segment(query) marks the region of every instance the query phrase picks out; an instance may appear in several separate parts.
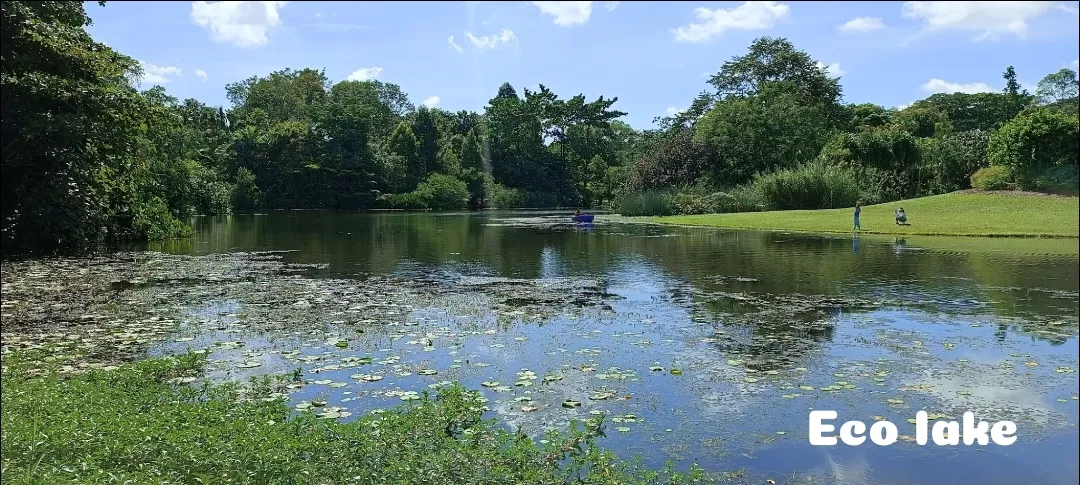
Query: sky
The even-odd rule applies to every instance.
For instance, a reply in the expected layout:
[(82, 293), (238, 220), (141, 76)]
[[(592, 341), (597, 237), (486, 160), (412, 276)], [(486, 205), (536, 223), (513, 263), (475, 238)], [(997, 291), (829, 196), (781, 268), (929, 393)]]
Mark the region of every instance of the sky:
[(614, 108), (628, 113), (624, 120), (638, 129), (651, 127), (653, 118), (685, 109), (725, 61), (745, 53), (753, 39), (764, 36), (785, 37), (841, 79), (845, 102), (902, 107), (937, 92), (1001, 91), (1004, 83), (1001, 75), (1007, 66), (1014, 65), (1020, 82), (1033, 92), (1041, 77), (1064, 68), (1077, 69), (1080, 35), (1078, 2), (960, 2), (946, 1), (872, 2), (334, 2), (235, 1), (155, 2), (114, 1), (101, 8), (95, 1), (84, 4), (94, 24), (88, 29), (94, 38), (143, 63), (143, 89), (161, 84), (174, 96), (227, 107), (225, 84), (289, 67), (324, 69), (331, 81), (373, 79), (398, 84), (414, 103), (450, 110), (482, 110), (504, 81), (520, 90), (543, 84), (564, 99), (576, 95), (618, 97)]

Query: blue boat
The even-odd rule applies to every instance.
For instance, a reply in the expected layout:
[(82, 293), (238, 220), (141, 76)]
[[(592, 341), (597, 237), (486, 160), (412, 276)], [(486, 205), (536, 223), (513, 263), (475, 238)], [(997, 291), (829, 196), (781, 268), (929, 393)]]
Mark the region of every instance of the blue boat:
[(573, 221), (579, 223), (589, 223), (593, 222), (594, 215), (590, 214), (582, 214), (580, 215), (572, 216)]

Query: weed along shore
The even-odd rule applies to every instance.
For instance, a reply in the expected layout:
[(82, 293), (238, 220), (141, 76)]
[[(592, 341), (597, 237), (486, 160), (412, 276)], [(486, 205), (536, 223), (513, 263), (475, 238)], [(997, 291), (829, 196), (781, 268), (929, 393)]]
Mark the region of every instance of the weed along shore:
[[(861, 234), (959, 236), (1080, 238), (1080, 199), (1074, 197), (1002, 192), (991, 193), (963, 192), (905, 200), (863, 207)], [(820, 210), (800, 210), (671, 216), (650, 218), (654, 223), (774, 231), (792, 231), (816, 233), (852, 233), (852, 208)], [(895, 224), (894, 211), (902, 206), (909, 217), (908, 225)]]

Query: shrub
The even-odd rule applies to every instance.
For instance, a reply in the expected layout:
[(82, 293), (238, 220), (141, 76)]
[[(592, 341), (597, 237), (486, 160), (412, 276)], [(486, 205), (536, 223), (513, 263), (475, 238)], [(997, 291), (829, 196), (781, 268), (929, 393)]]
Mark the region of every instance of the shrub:
[(256, 183), (256, 176), (246, 168), (242, 167), (237, 170), (235, 178), (235, 184), (232, 191), (232, 204), (234, 208), (246, 211), (251, 211), (258, 207), (261, 201), (261, 194), (259, 188)]
[(826, 209), (852, 206), (860, 199), (861, 193), (859, 181), (859, 171), (852, 167), (833, 165), (818, 161), (809, 163), (793, 168), (756, 176), (752, 184), (752, 189), (759, 193), (768, 209), (777, 210), (802, 209)]
[(988, 132), (981, 130), (973, 130), (937, 138), (924, 138), (917, 140), (922, 156), (920, 194), (929, 195), (944, 193), (969, 188), (971, 175), (978, 169), (987, 165), (986, 147), (990, 136)]
[(466, 183), (453, 176), (437, 173), (432, 173), (422, 182), (418, 186), (413, 192), (423, 199), (427, 201), (429, 208), (435, 210), (458, 210), (467, 208), (469, 202), (470, 194)]
[(689, 185), (698, 179), (708, 158), (707, 146), (694, 140), (691, 134), (687, 133), (664, 134), (651, 142), (644, 155), (636, 159), (629, 168), (622, 189), (623, 194), (630, 194), (648, 190)]
[(1034, 186), (1037, 190), (1050, 193), (1070, 195), (1076, 195), (1080, 190), (1078, 178), (1078, 170), (1076, 165), (1059, 165), (1047, 169), (1038, 177), (1034, 180)]
[(491, 193), (491, 205), (496, 208), (502, 209), (517, 208), (525, 207), (525, 197), (523, 193), (517, 189), (506, 187), (498, 183), (493, 183)]
[(627, 216), (665, 216), (674, 214), (673, 206), (670, 195), (666, 193), (658, 191), (645, 191), (628, 195), (622, 198), (619, 204), (619, 214)]
[(1009, 167), (998, 165), (985, 167), (975, 172), (971, 177), (971, 184), (973, 188), (980, 190), (1005, 190), (1010, 188), (1013, 176)]
[(1077, 113), (1065, 113), (1041, 107), (1023, 113), (1007, 123), (990, 137), (988, 148), (989, 164), (1009, 167), (1015, 180), (1023, 188), (1035, 188), (1035, 179), (1051, 167), (1065, 165), (1077, 165), (1080, 148), (1077, 141), (1080, 136), (1080, 124)]
[(164, 200), (158, 197), (154, 197), (137, 208), (133, 223), (133, 228), (137, 239), (156, 241), (177, 238), (190, 237), (193, 233), (193, 229), (188, 225), (174, 218)]

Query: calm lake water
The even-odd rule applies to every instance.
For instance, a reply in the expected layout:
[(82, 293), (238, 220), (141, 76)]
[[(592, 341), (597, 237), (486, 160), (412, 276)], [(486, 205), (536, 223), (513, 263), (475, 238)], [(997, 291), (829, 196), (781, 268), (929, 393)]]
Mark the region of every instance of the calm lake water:
[[(240, 325), (253, 302), (209, 295), (184, 307), (192, 320), (151, 353), (210, 347), (212, 376), (233, 377), (303, 368), (305, 385), (289, 396), (295, 405), (319, 400), (353, 415), (402, 404), (402, 397), (455, 379), (486, 394), (491, 415), (534, 434), (603, 412), (608, 418), (603, 445), (627, 457), (639, 455), (656, 467), (671, 459), (684, 470), (694, 461), (710, 471), (741, 471), (751, 480), (815, 477), (818, 483), (1049, 484), (1078, 482), (1078, 253), (1076, 240), (1040, 240), (838, 237), (666, 227), (625, 222), (601, 214), (592, 226), (571, 225), (567, 213), (507, 212), (440, 214), (296, 212), (195, 219), (195, 240), (154, 246), (150, 250), (187, 255), (284, 250), (283, 262), (317, 265), (300, 277), (310, 282), (311, 294), (294, 294), (297, 308), (350, 293), (320, 288), (318, 281), (367, 279), (388, 275), (466, 288), (450, 296), (403, 305), (400, 323), (356, 329), (346, 308), (314, 316), (275, 315), (285, 322), (255, 331)], [(939, 447), (904, 441), (916, 433), (909, 421), (919, 409), (958, 420), (969, 409), (980, 419), (1017, 421), (1019, 439), (1014, 446)], [(887, 419), (897, 424), (902, 440), (891, 446), (810, 447), (807, 420), (810, 409), (833, 409), (845, 420)], [(469, 284), (520, 287), (513, 295), (471, 295)], [(526, 309), (494, 315), (488, 308), (500, 300)], [(392, 285), (379, 289), (389, 297), (397, 291)], [(535, 313), (546, 305), (554, 314)]]

